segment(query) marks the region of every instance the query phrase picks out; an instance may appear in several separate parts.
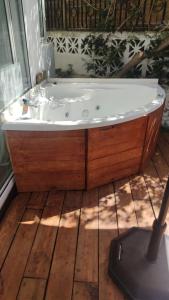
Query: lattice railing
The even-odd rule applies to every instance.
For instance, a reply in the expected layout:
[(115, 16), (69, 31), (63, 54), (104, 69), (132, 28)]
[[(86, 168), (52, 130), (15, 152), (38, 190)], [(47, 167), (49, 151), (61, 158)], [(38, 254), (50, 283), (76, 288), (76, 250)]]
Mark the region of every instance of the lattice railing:
[(107, 30), (126, 30), (130, 31), (143, 30), (149, 30), (156, 29), (159, 25), (167, 23), (169, 18), (169, 0), (46, 0), (46, 7), (47, 29), (51, 31), (54, 30)]
[[(76, 75), (89, 75), (86, 69), (86, 62), (90, 62), (91, 51), (88, 47), (84, 46), (84, 40), (88, 34), (85, 32), (63, 32), (55, 31), (57, 32), (50, 31), (52, 32), (48, 32), (48, 41), (53, 42), (54, 46), (55, 58), (55, 67), (58, 69), (66, 70), (69, 64), (71, 64)], [(123, 33), (111, 34), (109, 38), (109, 46), (116, 49), (118, 48), (120, 52), (119, 44), (121, 41), (125, 41), (126, 45), (123, 53), (119, 52), (121, 59), (122, 64), (126, 63), (137, 53), (141, 51), (145, 50), (149, 48), (150, 42), (153, 38), (153, 35), (149, 36), (146, 36), (142, 34), (138, 34), (131, 36), (130, 33), (127, 33)], [(111, 65), (107, 66), (104, 63), (101, 56), (97, 58), (95, 66), (95, 76), (108, 76), (118, 70), (122, 66), (113, 61)], [(145, 77), (150, 75), (152, 71), (153, 59), (146, 59), (138, 65), (135, 70), (138, 77)], [(110, 34), (104, 33), (105, 38)]]

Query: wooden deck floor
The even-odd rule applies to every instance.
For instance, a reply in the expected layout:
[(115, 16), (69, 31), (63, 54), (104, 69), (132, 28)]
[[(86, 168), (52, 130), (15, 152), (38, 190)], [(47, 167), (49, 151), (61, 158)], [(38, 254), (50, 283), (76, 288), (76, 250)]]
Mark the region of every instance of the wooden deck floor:
[(133, 226), (151, 227), (154, 218), (158, 213), (161, 199), (169, 171), (169, 134), (161, 133), (156, 152), (143, 174), (129, 178), (86, 192), (59, 192), (24, 194), (20, 194), (14, 199), (1, 222), (0, 233), (0, 266), (1, 270), (0, 281), (0, 300), (27, 300), (31, 299), (38, 300), (44, 299), (51, 300), (124, 300), (124, 297), (108, 277), (107, 270), (109, 247), (111, 239)]

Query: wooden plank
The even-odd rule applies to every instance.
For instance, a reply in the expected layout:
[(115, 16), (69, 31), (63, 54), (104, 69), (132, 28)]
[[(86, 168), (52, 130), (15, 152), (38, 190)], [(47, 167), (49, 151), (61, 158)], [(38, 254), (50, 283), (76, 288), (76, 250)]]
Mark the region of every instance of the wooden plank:
[(24, 173), (24, 174), (29, 173), (38, 173), (43, 172), (44, 174), (46, 170), (49, 172), (55, 172), (59, 173), (61, 171), (66, 174), (67, 171), (68, 173), (71, 169), (74, 173), (84, 168), (84, 161), (83, 161), (77, 156), (77, 161), (73, 161), (73, 163), (70, 159), (69, 161), (64, 160), (49, 160), (44, 163), (45, 160), (41, 159), (42, 160), (31, 161), (25, 160), (23, 164), (23, 162), (18, 163), (17, 170), (17, 174)]
[(159, 147), (157, 147), (154, 155), (152, 159), (155, 167), (159, 176), (160, 179), (164, 187), (165, 187), (169, 174), (169, 167), (162, 155), (160, 150)]
[(148, 27), (149, 29), (150, 21), (150, 14), (151, 8), (152, 0), (146, 0), (145, 15), (144, 17), (145, 23)]
[[(97, 300), (99, 299), (98, 292), (98, 286), (96, 284), (92, 283), (84, 282), (86, 283), (79, 282), (75, 282), (74, 285), (73, 293), (73, 297), (72, 300)], [(106, 297), (105, 299), (107, 300)]]
[(164, 106), (162, 106), (157, 110), (151, 113), (148, 120), (148, 124), (146, 134), (146, 135), (144, 148), (142, 161), (141, 168), (139, 169), (143, 170), (146, 165), (148, 161), (152, 156), (155, 150), (159, 133), (160, 125), (161, 127), (161, 122)]
[(161, 133), (158, 140), (158, 146), (161, 153), (166, 162), (167, 162), (167, 163), (169, 167), (169, 143), (163, 134)]
[(43, 209), (45, 205), (47, 198), (47, 193), (45, 192), (41, 193), (43, 192), (35, 192), (31, 195), (30, 199), (27, 204), (27, 208), (38, 209)]
[[(164, 176), (163, 178), (162, 185), (163, 183), (163, 188), (165, 188), (165, 186), (167, 179), (169, 175), (168, 169), (167, 167), (169, 167), (169, 153), (168, 155), (169, 149), (168, 134), (164, 134), (162, 133), (159, 138), (158, 144), (158, 148), (160, 151), (162, 161), (161, 164), (161, 168), (159, 168), (159, 165), (155, 165), (157, 169), (157, 171), (161, 179), (162, 174)], [(168, 212), (166, 220), (167, 224), (169, 224), (169, 214)], [(167, 226), (166, 233), (169, 234), (169, 226)], [(164, 189), (163, 192), (161, 196), (161, 201), (164, 193)], [(167, 173), (167, 175), (164, 174)], [(167, 166), (166, 165), (167, 162)]]
[(66, 192), (62, 191), (53, 190), (49, 192), (49, 195), (47, 199), (46, 206), (51, 207), (56, 207), (60, 206), (60, 201), (64, 201), (65, 193)]
[(117, 237), (118, 233), (117, 226), (116, 212), (115, 203), (115, 199), (113, 185), (109, 183), (109, 185), (102, 186), (99, 190), (99, 297), (96, 299), (105, 300), (110, 300), (114, 299), (119, 300), (124, 300), (124, 296), (122, 294), (116, 286), (112, 281), (108, 275), (108, 265), (110, 245), (112, 239)]
[[(161, 130), (160, 134), (169, 144), (169, 132), (164, 130)], [(168, 6), (169, 8), (169, 3)]]
[(110, 156), (104, 156), (100, 158), (90, 161), (89, 160), (88, 167), (90, 168), (89, 172), (92, 171), (100, 169), (111, 165), (113, 166), (114, 165), (126, 163), (130, 160), (136, 159), (141, 157), (142, 153), (142, 148), (140, 147), (136, 148), (134, 148), (129, 150), (118, 153), (118, 152)]
[(19, 194), (12, 202), (5, 215), (1, 221), (0, 224), (0, 270), (7, 254), (18, 227), (21, 219), (25, 210), (27, 202), (30, 196), (30, 194)]
[(144, 180), (144, 177), (141, 175), (135, 175), (137, 176), (132, 176), (130, 179), (130, 184), (131, 188), (132, 196), (134, 200), (149, 200), (149, 195), (148, 190), (146, 184)]
[(32, 299), (37, 300), (43, 300), (44, 298), (46, 284), (46, 280), (41, 279), (23, 278), (19, 292), (17, 299), (18, 300), (28, 300)]
[(141, 176), (133, 176), (131, 180), (130, 179), (130, 183), (132, 195), (134, 202), (134, 206), (136, 214), (137, 221), (139, 226), (142, 227), (151, 229), (155, 217), (154, 212), (152, 208), (149, 195), (148, 190), (145, 183), (144, 178), (144, 177), (140, 175)]
[[(159, 211), (161, 206), (161, 202), (163, 198), (164, 192), (164, 185), (162, 185), (161, 181), (157, 172), (152, 162), (151, 162), (144, 172), (144, 177), (147, 184), (147, 185), (151, 199), (151, 200), (156, 217), (158, 217)], [(169, 215), (168, 213), (166, 220), (167, 224), (169, 224)], [(169, 234), (169, 226), (167, 226), (166, 233)]]
[(168, 22), (169, 14), (169, 2), (167, 0), (166, 6), (165, 19), (166, 22)]
[(160, 207), (163, 194), (163, 188), (160, 180), (156, 170), (152, 161), (149, 161), (149, 162), (143, 173), (144, 178), (149, 194), (151, 201), (156, 217), (158, 216), (159, 210)]
[(135, 200), (134, 203), (135, 210), (138, 224), (139, 226), (140, 227), (148, 229), (152, 229), (153, 223), (155, 218), (154, 214), (150, 201), (144, 200)]
[(56, 201), (58, 202), (56, 206), (57, 207), (45, 207), (42, 216), (38, 229), (34, 243), (31, 251), (25, 272), (25, 277), (40, 278), (42, 278), (47, 279), (48, 277), (50, 267), (54, 248), (55, 241), (59, 225), (60, 217), (61, 212), (63, 204), (63, 197), (62, 197)]
[(80, 222), (79, 235), (77, 251), (75, 271), (75, 280), (78, 281), (98, 283), (98, 193), (97, 188), (83, 193), (83, 200), (81, 212)]
[(63, 212), (61, 218), (54, 254), (50, 273), (47, 290), (46, 299), (49, 300), (54, 300), (58, 299), (67, 300), (71, 299), (73, 286), (74, 270), (76, 250), (79, 220), (80, 211), (82, 196), (82, 192), (72, 192), (67, 192), (66, 198), (64, 202)]
[(25, 213), (21, 222), (14, 241), (11, 247), (2, 269), (1, 273), (0, 282), (0, 299), (3, 300), (12, 299), (16, 299), (18, 292), (19, 287), (22, 279), (29, 253), (30, 252), (40, 218), (41, 212), (37, 210), (27, 210)]
[(118, 225), (118, 229), (120, 234), (126, 231), (130, 228), (134, 226), (137, 226), (137, 222), (134, 205), (131, 193), (131, 190), (128, 178), (124, 179), (126, 180), (122, 180), (115, 182), (115, 194), (116, 202)]
[(63, 190), (77, 190), (84, 189), (85, 187), (85, 170), (77, 172), (76, 170), (76, 172), (69, 170), (69, 173), (68, 171), (64, 172), (47, 172), (31, 173), (15, 174), (15, 176), (17, 183), (17, 187), (20, 192), (25, 192), (30, 191), (34, 192), (41, 191), (49, 191), (54, 189)]
[[(56, 132), (54, 131), (9, 131), (11, 130), (7, 131), (6, 132), (7, 137), (15, 140), (19, 138), (20, 138), (23, 140), (24, 138), (29, 140), (30, 143), (32, 139), (37, 140), (37, 138), (41, 139), (46, 139), (46, 143), (49, 138), (53, 138), (55, 141), (56, 136)], [(83, 135), (83, 130), (72, 130), (68, 131), (57, 131), (57, 139), (59, 138), (63, 138), (61, 139), (68, 137), (66, 138), (78, 137), (82, 137)]]

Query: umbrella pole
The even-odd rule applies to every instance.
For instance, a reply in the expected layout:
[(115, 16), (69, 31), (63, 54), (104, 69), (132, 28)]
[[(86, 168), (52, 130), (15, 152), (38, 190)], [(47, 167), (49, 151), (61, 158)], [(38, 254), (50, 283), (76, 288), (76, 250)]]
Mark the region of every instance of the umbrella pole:
[(148, 248), (147, 255), (148, 256), (146, 256), (148, 260), (154, 262), (157, 258), (161, 241), (162, 238), (167, 226), (166, 222), (165, 222), (169, 206), (169, 176), (168, 179), (162, 202), (159, 214), (158, 219), (155, 220), (153, 224), (153, 230)]

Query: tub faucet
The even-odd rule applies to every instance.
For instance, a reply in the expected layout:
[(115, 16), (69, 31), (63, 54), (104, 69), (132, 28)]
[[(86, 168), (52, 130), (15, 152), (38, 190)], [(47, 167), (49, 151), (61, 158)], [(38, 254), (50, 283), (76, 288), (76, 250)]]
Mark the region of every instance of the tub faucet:
[(24, 97), (23, 101), (24, 105), (28, 106), (29, 107), (33, 107), (37, 108), (37, 105), (31, 103), (29, 99), (25, 99)]
[(23, 103), (23, 114), (27, 114), (28, 113), (28, 109), (29, 107), (33, 107), (37, 108), (37, 106), (29, 102), (31, 101), (28, 99), (24, 99), (26, 98), (22, 99)]

